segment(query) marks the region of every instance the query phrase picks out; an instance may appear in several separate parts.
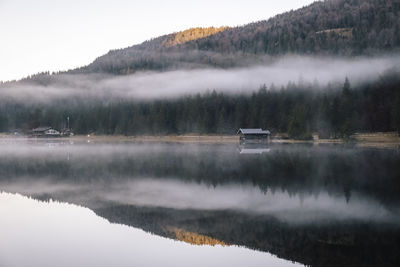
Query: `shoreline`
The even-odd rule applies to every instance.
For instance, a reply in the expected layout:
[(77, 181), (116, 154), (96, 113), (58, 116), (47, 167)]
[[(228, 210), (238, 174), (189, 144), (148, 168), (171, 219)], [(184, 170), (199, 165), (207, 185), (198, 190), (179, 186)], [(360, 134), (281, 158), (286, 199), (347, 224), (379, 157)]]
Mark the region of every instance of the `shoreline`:
[[(46, 138), (42, 138), (23, 136), (15, 136), (7, 134), (0, 134), (0, 140), (5, 141), (9, 140), (15, 141), (19, 140), (38, 141), (55, 141), (86, 142), (155, 142), (178, 143), (194, 143), (217, 144), (239, 144), (239, 137), (236, 135), (173, 135), (153, 136), (149, 135), (131, 136), (107, 135), (77, 135), (68, 137)], [(303, 140), (285, 139), (274, 137), (273, 136), (269, 142), (271, 144), (311, 144), (315, 145), (324, 144), (350, 144), (362, 147), (400, 148), (400, 137), (394, 132), (387, 133), (358, 133), (352, 136), (351, 142), (340, 139), (318, 139), (315, 135), (313, 140)]]

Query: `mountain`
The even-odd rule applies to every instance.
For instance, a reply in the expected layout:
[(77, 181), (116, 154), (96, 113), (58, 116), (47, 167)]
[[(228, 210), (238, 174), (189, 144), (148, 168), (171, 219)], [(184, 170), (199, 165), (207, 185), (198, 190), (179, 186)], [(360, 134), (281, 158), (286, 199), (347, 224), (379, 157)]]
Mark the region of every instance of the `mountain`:
[[(0, 84), (0, 131), (5, 132), (20, 128), (22, 133), (43, 124), (63, 129), (67, 115), (71, 119), (71, 126), (76, 134), (156, 135), (197, 133), (204, 134), (235, 134), (238, 128), (266, 128), (279, 133), (287, 133), (291, 138), (309, 139), (314, 131), (326, 138), (350, 138), (354, 132), (400, 131), (399, 49), (400, 45), (400, 0), (326, 0), (258, 22), (234, 28), (196, 28), (159, 37), (125, 49), (113, 50), (86, 66), (55, 75), (44, 73), (32, 76), (17, 82)], [(158, 72), (126, 77), (113, 77), (143, 71)], [(280, 59), (286, 55), (309, 55), (290, 57), (297, 60)], [(226, 71), (215, 70), (250, 66), (252, 67)], [(203, 68), (207, 70), (186, 71)], [(169, 72), (177, 69), (185, 71)], [(304, 81), (302, 74), (308, 75)]]
[(327, 0), (317, 2), (297, 10), (284, 13), (267, 20), (253, 23), (239, 27), (203, 28), (190, 29), (182, 32), (162, 36), (125, 49), (113, 50), (97, 59), (87, 66), (70, 72), (75, 73), (94, 73), (129, 74), (138, 71), (148, 70), (163, 71), (174, 69), (208, 67), (228, 68), (263, 62), (270, 57), (288, 54), (349, 56), (368, 55), (398, 51), (400, 46), (400, 0)]
[(196, 40), (214, 35), (218, 33), (228, 29), (228, 27), (221, 27), (217, 28), (213, 27), (208, 27), (210, 28), (194, 28), (176, 33), (168, 35), (167, 38), (162, 38), (163, 40), (161, 46), (166, 47), (170, 47), (186, 43), (190, 41)]

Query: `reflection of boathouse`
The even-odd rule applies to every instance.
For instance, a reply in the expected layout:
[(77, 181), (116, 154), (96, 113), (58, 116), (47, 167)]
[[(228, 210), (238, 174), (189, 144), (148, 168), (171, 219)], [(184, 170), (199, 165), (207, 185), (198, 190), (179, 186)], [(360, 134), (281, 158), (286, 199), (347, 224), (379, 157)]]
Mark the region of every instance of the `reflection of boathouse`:
[(241, 135), (240, 136), (240, 142), (243, 143), (258, 143), (265, 142), (269, 141), (270, 135), (270, 131), (266, 130), (262, 130), (261, 128), (255, 129), (242, 129), (242, 128), (238, 130), (237, 134)]
[(240, 154), (257, 154), (259, 155), (270, 152), (270, 145), (266, 143), (241, 143), (238, 148)]

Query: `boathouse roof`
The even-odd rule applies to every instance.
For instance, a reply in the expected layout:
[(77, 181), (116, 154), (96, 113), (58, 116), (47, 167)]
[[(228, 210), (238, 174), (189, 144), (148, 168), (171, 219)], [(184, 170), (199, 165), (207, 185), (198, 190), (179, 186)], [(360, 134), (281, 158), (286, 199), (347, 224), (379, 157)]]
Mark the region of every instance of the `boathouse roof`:
[(237, 134), (241, 133), (246, 135), (250, 134), (255, 135), (269, 135), (270, 133), (271, 132), (267, 130), (263, 130), (260, 128), (247, 128), (249, 129), (244, 128), (240, 128), (237, 133)]

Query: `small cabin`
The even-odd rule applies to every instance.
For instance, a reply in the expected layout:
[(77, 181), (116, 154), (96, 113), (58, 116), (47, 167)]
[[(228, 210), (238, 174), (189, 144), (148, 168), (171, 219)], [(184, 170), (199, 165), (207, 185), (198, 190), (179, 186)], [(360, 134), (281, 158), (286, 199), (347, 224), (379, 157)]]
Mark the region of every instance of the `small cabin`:
[(56, 130), (51, 127), (47, 126), (48, 127), (39, 127), (34, 129), (33, 128), (31, 132), (32, 136), (37, 137), (58, 137), (60, 136), (60, 132)]
[(268, 142), (270, 137), (270, 131), (266, 130), (262, 130), (261, 128), (249, 129), (242, 129), (242, 128), (238, 130), (237, 134), (241, 135), (240, 136), (240, 142), (243, 143), (247, 142), (248, 143), (255, 143)]

